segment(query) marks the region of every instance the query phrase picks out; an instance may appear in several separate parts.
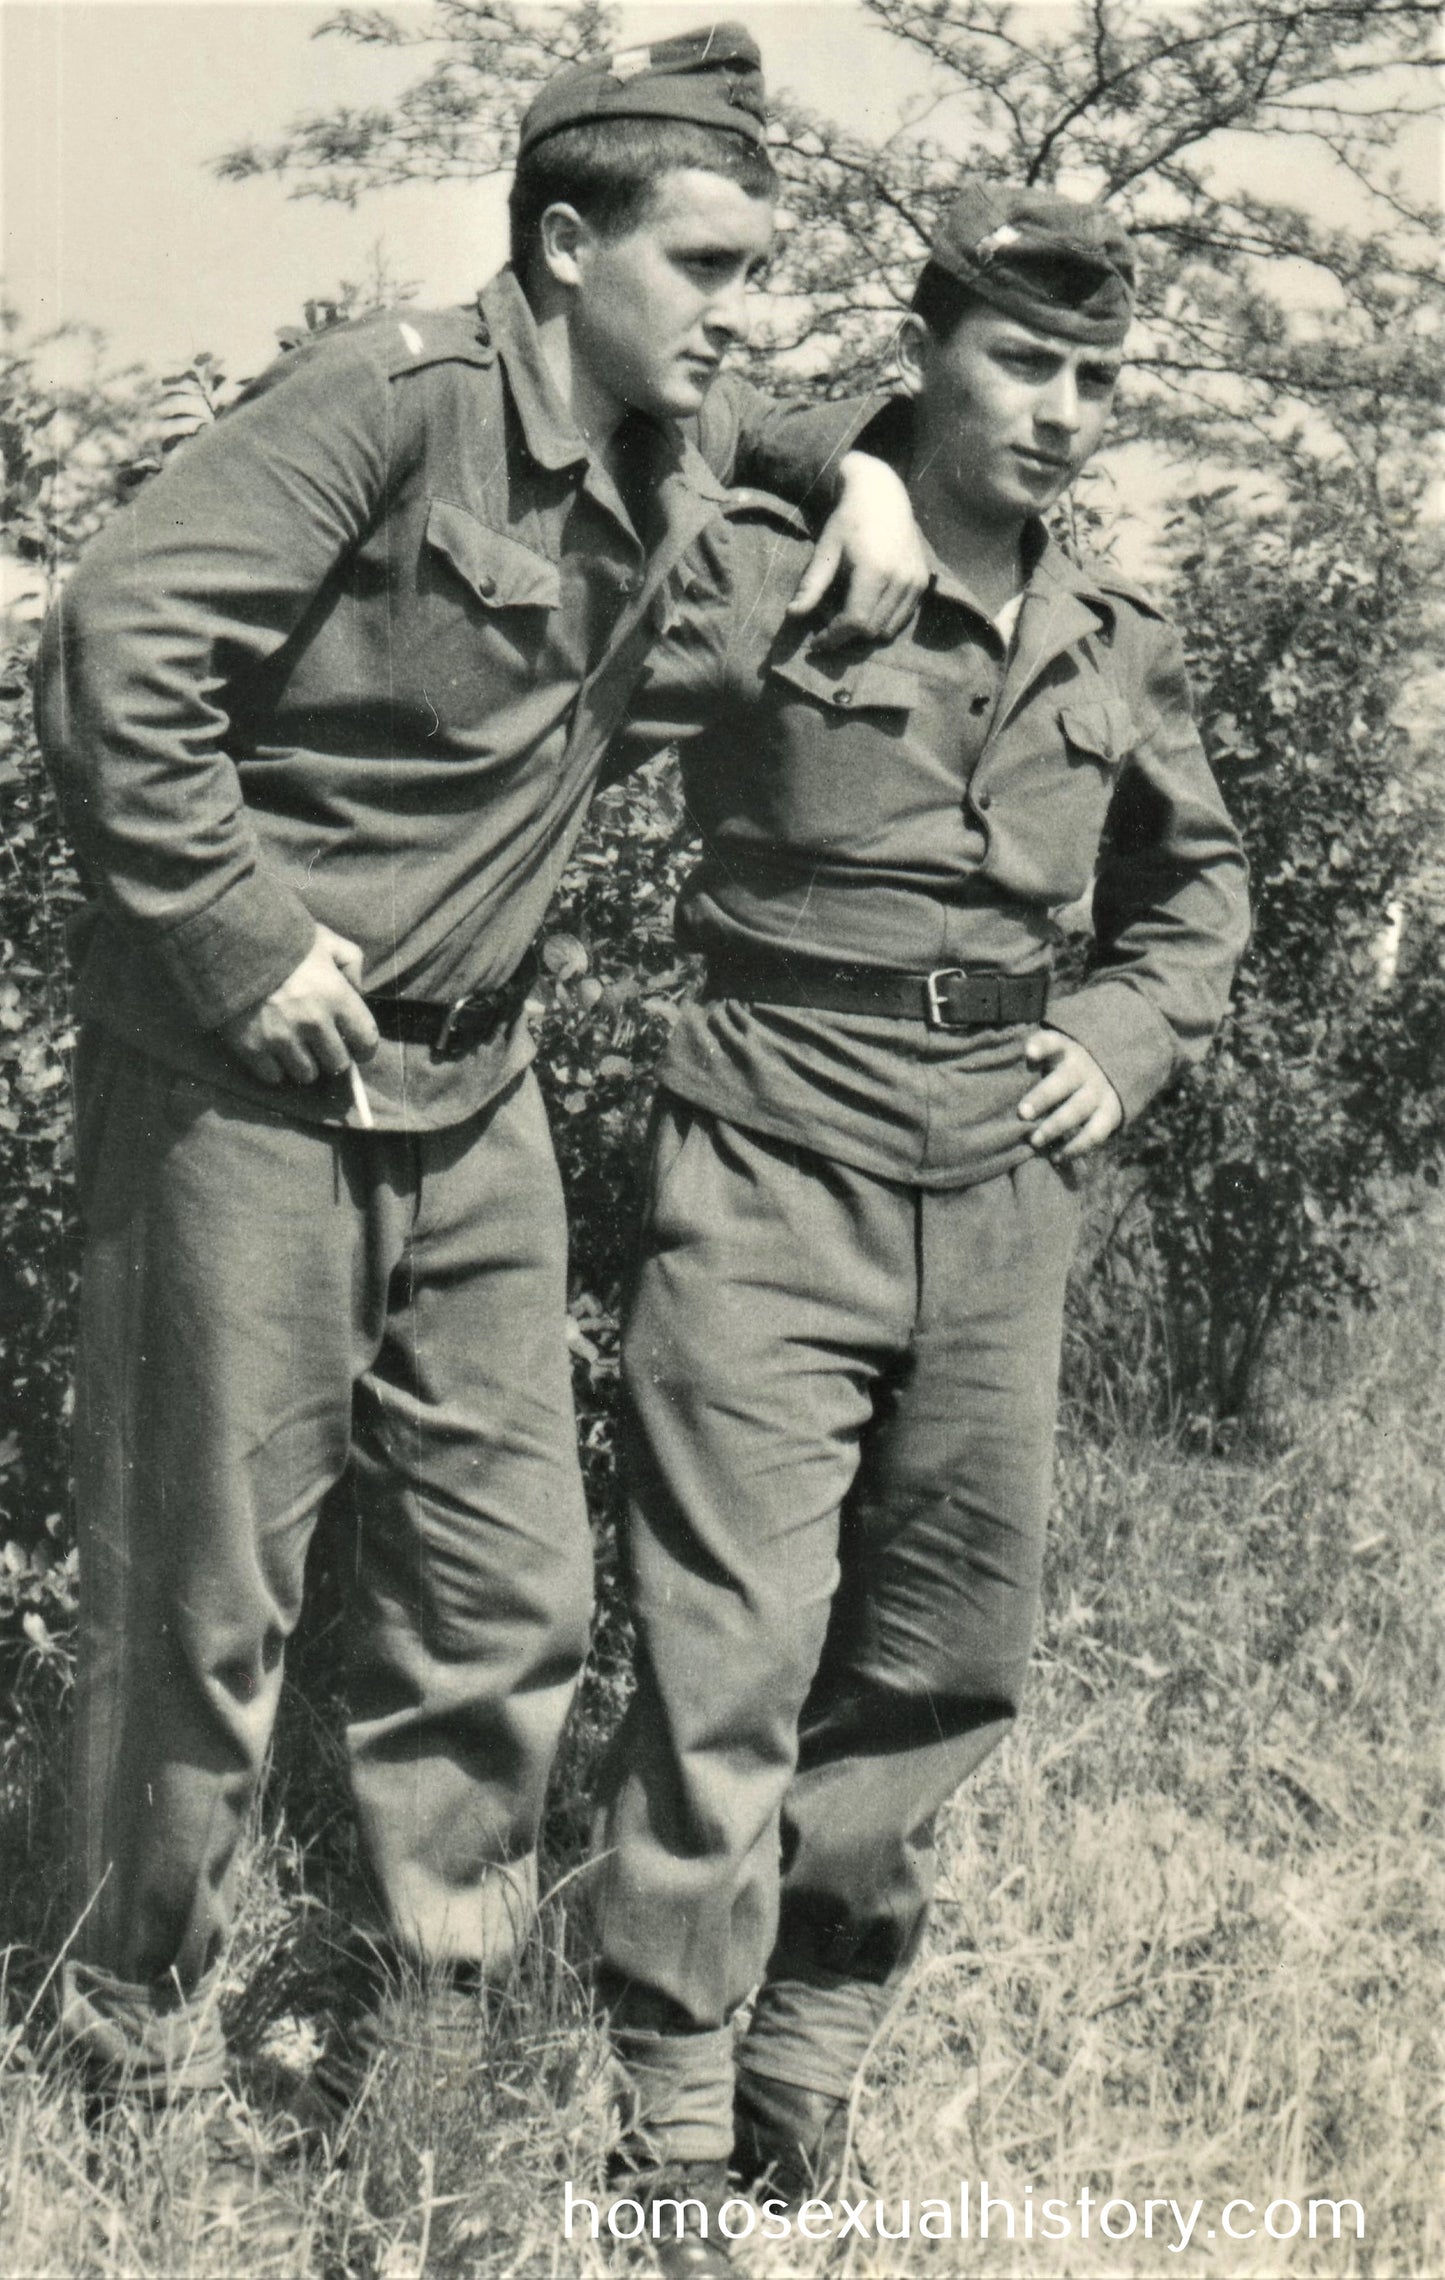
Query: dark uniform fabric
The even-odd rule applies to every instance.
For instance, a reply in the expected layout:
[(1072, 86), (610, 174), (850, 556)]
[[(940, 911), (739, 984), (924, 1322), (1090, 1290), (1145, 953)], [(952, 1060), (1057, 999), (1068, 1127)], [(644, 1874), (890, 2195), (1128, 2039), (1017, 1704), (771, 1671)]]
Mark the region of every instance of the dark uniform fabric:
[(978, 301), (1053, 335), (1098, 346), (1118, 346), (1124, 341), (1132, 317), (1135, 267), (1129, 236), (1119, 221), (1101, 206), (1085, 206), (1045, 189), (994, 183), (976, 177), (961, 184), (940, 222), (930, 249), (929, 266), (964, 284)]
[(623, 119), (669, 119), (737, 134), (758, 145), (765, 140), (766, 106), (761, 54), (751, 35), (740, 24), (725, 22), (587, 59), (551, 78), (524, 115), (519, 134), (519, 157), (555, 133), (574, 126)]
[[(667, 636), (651, 656), (620, 751), (626, 762), (669, 740), (681, 746), (687, 802), (703, 848), (678, 904), (678, 939), (701, 952), (921, 972), (952, 966), (1023, 974), (1049, 962), (1061, 912), (1091, 896), (1098, 949), (1085, 986), (1050, 1003), (1049, 1021), (1094, 1054), (1131, 1117), (1213, 1034), (1247, 928), (1244, 858), (1198, 739), (1178, 640), (1153, 603), (1105, 564), (1077, 565), (1039, 531), (1014, 639), (1006, 642), (960, 582), (940, 565), (911, 628), (884, 649), (818, 657), (782, 613), (806, 545), (785, 508), (761, 501), (735, 507), (695, 548)], [(1026, 1088), (1022, 1028), (951, 1035), (911, 1023), (722, 999), (689, 1006), (673, 1031), (661, 1081), (694, 1104), (884, 1176), (936, 1187), (996, 1176), (1028, 1151), (1016, 1104)]]
[[(642, 527), (572, 427), (549, 379), (524, 297), (505, 271), (473, 312), (397, 313), (327, 336), (283, 360), (109, 524), (58, 603), (41, 650), (40, 719), (47, 755), (96, 900), (81, 926), (79, 1008), (85, 1022), (79, 1160), (87, 1238), (77, 1435), (84, 1648), (72, 1803), (78, 1934), (68, 1969), (69, 2019), (95, 2059), (182, 2085), (214, 2079), (220, 2047), (211, 2004), (238, 1842), (269, 1737), (307, 1542), (322, 1496), (349, 1466), (355, 1492), (360, 1604), (349, 1745), (374, 1907), (413, 1953), (499, 1964), (524, 1925), (543, 1784), (584, 1647), (590, 1564), (563, 1337), (565, 1236), (558, 1178), (520, 1024), (452, 1059), (386, 1041), (365, 1073), (377, 1129), (349, 1129), (346, 1085), (263, 1087), (226, 1056), (213, 1031), (282, 982), (324, 921), (363, 947), (366, 988), (436, 1001), (506, 981), (522, 960), (565, 862), (678, 561), (718, 506), (718, 481), (692, 443), (638, 419), (625, 438)], [(854, 409), (784, 412), (728, 387), (698, 424), (710, 454), (804, 494), (857, 426)]]
[[(80, 929), (78, 1011), (141, 1049), (275, 1109), (274, 1091), (249, 1079), (210, 1033), (275, 989), (307, 951), (318, 920), (364, 947), (367, 989), (441, 1001), (503, 982), (520, 965), (560, 877), (657, 622), (670, 576), (722, 498), (713, 467), (744, 470), (801, 497), (860, 425), (859, 407), (776, 408), (738, 381), (720, 382), (699, 423), (705, 453), (640, 417), (625, 442), (648, 517), (640, 532), (557, 399), (521, 289), (504, 270), (470, 310), (379, 316), (286, 355), (104, 529), (61, 596), (41, 647), (39, 721), (68, 821), (97, 898)], [(472, 1113), (531, 1056), (517, 1024), (461, 1062), (384, 1040), (366, 1075), (378, 1125), (441, 1125)], [(343, 1083), (292, 1089), (287, 1110), (320, 1122), (346, 1117)]]
[[(1077, 1213), (1073, 1178), (1031, 1151), (1016, 1107), (1030, 1084), (1023, 1026), (948, 1037), (913, 1023), (721, 999), (685, 1009), (666, 1055), (641, 1264), (624, 1343), (631, 1494), (626, 1553), (638, 1639), (638, 1693), (612, 1761), (600, 1880), (601, 1971), (620, 2049), (669, 2158), (724, 2158), (731, 2144), (729, 2019), (762, 1980), (739, 2063), (751, 2072), (843, 2097), (921, 1937), (933, 1875), (933, 1819), (1016, 1714), (1036, 1614), (1048, 1503), (1064, 1284)], [(1131, 1114), (1216, 1026), (1247, 925), (1242, 855), (1194, 731), (1177, 642), (1150, 602), (1104, 567), (1079, 568), (1034, 532), (1031, 576), (1011, 643), (941, 567), (910, 631), (882, 651), (816, 659), (780, 620), (798, 543), (786, 514), (753, 501), (700, 544), (669, 636), (653, 655), (625, 750), (675, 736), (703, 852), (679, 902), (679, 936), (692, 947), (808, 965), (1030, 971), (1048, 960), (1056, 911), (1093, 889), (1098, 948), (1093, 975), (1047, 1019), (1093, 1051)]]

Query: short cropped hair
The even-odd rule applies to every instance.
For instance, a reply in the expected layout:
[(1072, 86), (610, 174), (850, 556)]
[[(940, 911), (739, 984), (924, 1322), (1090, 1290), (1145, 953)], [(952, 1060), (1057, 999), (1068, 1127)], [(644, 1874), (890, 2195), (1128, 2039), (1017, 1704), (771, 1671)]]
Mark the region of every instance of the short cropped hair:
[(622, 236), (644, 219), (662, 176), (678, 169), (696, 169), (724, 176), (751, 197), (772, 200), (778, 193), (777, 175), (764, 149), (743, 135), (702, 124), (668, 118), (629, 117), (586, 122), (554, 132), (520, 157), (509, 196), (511, 262), (525, 289), (538, 253), (541, 217), (552, 204), (568, 203), (604, 238)]
[(937, 263), (928, 261), (919, 276), (910, 304), (910, 311), (921, 319), (936, 343), (944, 346), (970, 309), (985, 305), (971, 288)]

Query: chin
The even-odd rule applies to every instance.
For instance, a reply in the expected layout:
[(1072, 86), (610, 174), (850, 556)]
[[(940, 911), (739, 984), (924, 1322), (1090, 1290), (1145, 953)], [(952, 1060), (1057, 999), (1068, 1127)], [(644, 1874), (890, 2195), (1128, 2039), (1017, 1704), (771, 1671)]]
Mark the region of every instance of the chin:
[(715, 376), (710, 374), (705, 377), (680, 376), (658, 392), (656, 408), (658, 415), (677, 419), (690, 417), (699, 411)]

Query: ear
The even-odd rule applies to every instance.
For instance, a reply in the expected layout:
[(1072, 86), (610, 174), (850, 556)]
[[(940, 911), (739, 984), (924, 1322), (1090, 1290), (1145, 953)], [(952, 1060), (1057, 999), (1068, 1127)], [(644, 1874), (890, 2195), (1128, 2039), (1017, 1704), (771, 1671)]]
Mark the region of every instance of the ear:
[(925, 383), (927, 368), (934, 346), (932, 334), (922, 318), (910, 310), (902, 319), (895, 340), (895, 357), (902, 391), (914, 399), (921, 394)]
[(593, 235), (585, 221), (570, 204), (559, 202), (547, 207), (540, 218), (537, 243), (542, 266), (554, 281), (566, 287), (576, 288), (582, 284), (587, 252)]

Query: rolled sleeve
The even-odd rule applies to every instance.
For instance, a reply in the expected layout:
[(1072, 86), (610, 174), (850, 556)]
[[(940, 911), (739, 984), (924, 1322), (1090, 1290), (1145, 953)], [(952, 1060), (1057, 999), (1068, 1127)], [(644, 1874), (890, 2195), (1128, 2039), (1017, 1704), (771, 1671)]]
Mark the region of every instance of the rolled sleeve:
[(315, 926), (300, 896), (268, 866), (246, 809), (233, 756), (232, 686), (282, 648), (383, 497), (387, 471), (386, 377), (353, 349), (305, 352), (279, 367), (111, 520), (60, 596), (43, 636), (37, 675), (37, 720), (64, 817), (94, 890), (116, 924), (146, 944), (196, 1023), (213, 1028), (268, 995), (307, 953)]

